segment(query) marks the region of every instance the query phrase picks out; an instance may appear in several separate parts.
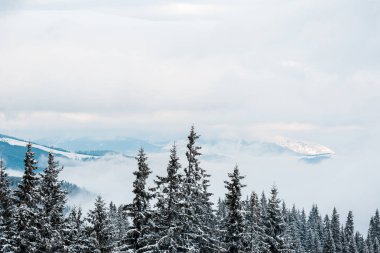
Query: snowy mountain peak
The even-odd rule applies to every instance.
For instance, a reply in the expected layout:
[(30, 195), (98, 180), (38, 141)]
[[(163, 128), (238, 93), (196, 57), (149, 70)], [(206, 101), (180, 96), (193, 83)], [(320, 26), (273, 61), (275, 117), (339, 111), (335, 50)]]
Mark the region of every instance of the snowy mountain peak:
[(311, 143), (302, 141), (297, 141), (289, 139), (282, 137), (276, 137), (275, 139), (275, 143), (280, 146), (293, 152), (300, 155), (309, 156), (327, 156), (335, 154), (335, 152), (329, 148), (320, 144)]

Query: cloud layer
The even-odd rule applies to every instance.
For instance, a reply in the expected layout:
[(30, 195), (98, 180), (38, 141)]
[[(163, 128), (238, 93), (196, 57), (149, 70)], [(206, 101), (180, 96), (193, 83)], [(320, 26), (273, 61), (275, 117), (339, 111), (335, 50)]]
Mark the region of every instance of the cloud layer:
[(17, 132), (26, 137), (39, 136), (42, 128), (45, 135), (58, 134), (67, 129), (73, 134), (106, 135), (109, 130), (122, 135), (146, 135), (151, 133), (169, 138), (174, 134), (183, 134), (178, 129), (196, 123), (212, 134), (217, 129), (227, 133), (231, 128), (271, 124), (338, 126), (349, 124), (360, 125), (373, 122), (378, 102), (380, 73), (378, 68), (380, 19), (376, 11), (380, 6), (376, 1), (321, 1), (315, 2), (291, 1), (183, 1), (174, 3), (170, 1), (127, 1), (40, 1), (2, 1), (5, 8), (0, 14), (0, 82), (2, 91), (0, 95), (0, 131)]

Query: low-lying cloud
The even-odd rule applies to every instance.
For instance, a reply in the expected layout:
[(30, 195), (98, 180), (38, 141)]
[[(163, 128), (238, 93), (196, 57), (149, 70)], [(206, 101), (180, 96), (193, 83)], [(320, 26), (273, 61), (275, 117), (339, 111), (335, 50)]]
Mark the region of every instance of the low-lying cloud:
[[(353, 210), (357, 228), (364, 233), (367, 229), (369, 218), (380, 204), (377, 197), (376, 187), (377, 183), (377, 168), (380, 163), (364, 163), (360, 162), (368, 153), (362, 150), (346, 153), (338, 149), (338, 154), (317, 164), (301, 162), (298, 157), (287, 153), (256, 153), (251, 149), (243, 149), (238, 144), (234, 146), (223, 144), (219, 145), (204, 145), (202, 151), (201, 166), (211, 174), (211, 183), (210, 190), (213, 194), (212, 199), (215, 203), (219, 197), (223, 198), (225, 192), (224, 181), (237, 163), (243, 175), (247, 177), (243, 180), (247, 186), (243, 191), (243, 195), (247, 195), (252, 191), (269, 193), (270, 187), (275, 183), (279, 188), (281, 198), (285, 200), (289, 208), (293, 203), (299, 208), (305, 208), (307, 212), (313, 204), (318, 204), (322, 213), (330, 214), (335, 206), (340, 211), (343, 220), (348, 210)], [(108, 201), (113, 201), (118, 204), (129, 203), (133, 197), (131, 190), (134, 179), (133, 172), (137, 167), (136, 160), (122, 156), (109, 155), (95, 161), (81, 162), (77, 161), (66, 164), (61, 178), (76, 184), (96, 194), (100, 194)], [(148, 154), (148, 162), (153, 172), (148, 181), (149, 186), (153, 186), (153, 180), (156, 175), (165, 175), (169, 154), (168, 150), (163, 152)], [(182, 167), (186, 166), (184, 142), (177, 142)], [(86, 210), (92, 207), (92, 200), (79, 203)], [(218, 155), (218, 159), (212, 159), (212, 155)]]

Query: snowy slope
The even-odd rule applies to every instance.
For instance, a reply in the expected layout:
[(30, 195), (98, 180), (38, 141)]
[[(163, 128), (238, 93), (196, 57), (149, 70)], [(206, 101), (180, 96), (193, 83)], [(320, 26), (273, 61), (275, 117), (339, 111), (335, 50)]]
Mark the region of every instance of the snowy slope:
[(324, 156), (331, 155), (335, 154), (335, 152), (329, 148), (325, 146), (318, 144), (311, 143), (300, 141), (296, 141), (284, 138), (285, 137), (278, 137), (280, 138), (276, 138), (275, 143), (280, 146), (293, 152), (299, 155), (310, 156)]
[[(0, 134), (0, 158), (4, 161), (6, 166), (12, 169), (21, 170), (24, 168), (24, 164), (23, 160), (25, 156), (26, 146), (28, 142), (24, 140), (17, 138), (5, 135)], [(93, 160), (100, 157), (100, 156), (89, 154), (80, 154), (75, 152), (71, 152), (63, 149), (58, 148), (50, 147), (32, 142), (32, 149), (35, 154), (35, 157), (41, 162), (38, 166), (40, 170), (45, 166), (45, 159), (48, 155), (49, 152), (53, 153), (56, 157), (62, 159), (82, 161)]]
[[(77, 160), (90, 159), (95, 157), (93, 156), (75, 153), (71, 152), (52, 148), (32, 143), (34, 149), (38, 149), (46, 152), (50, 152), (56, 155), (62, 156), (67, 158)], [(1, 138), (0, 136), (0, 142), (7, 143), (12, 146), (15, 146), (26, 147), (26, 146), (28, 142), (14, 138), (10, 137), (6, 137), (2, 136)]]

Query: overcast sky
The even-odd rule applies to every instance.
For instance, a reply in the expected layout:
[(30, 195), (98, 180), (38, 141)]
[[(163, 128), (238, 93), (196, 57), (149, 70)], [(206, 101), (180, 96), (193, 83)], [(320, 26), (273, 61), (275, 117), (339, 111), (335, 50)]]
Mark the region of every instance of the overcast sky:
[(3, 0), (0, 4), (0, 131), (26, 138), (38, 138), (65, 134), (77, 136), (128, 136), (170, 139), (186, 132), (192, 123), (200, 127), (204, 135), (215, 137), (222, 135), (243, 138), (259, 135), (286, 135), (301, 131), (311, 134), (315, 131), (357, 130), (378, 122), (380, 79), (379, 63), (380, 55), (380, 1), (323, 0), (317, 1), (294, 0), (262, 1), (254, 0), (222, 1), (120, 1), (34, 0), (27, 1)]

